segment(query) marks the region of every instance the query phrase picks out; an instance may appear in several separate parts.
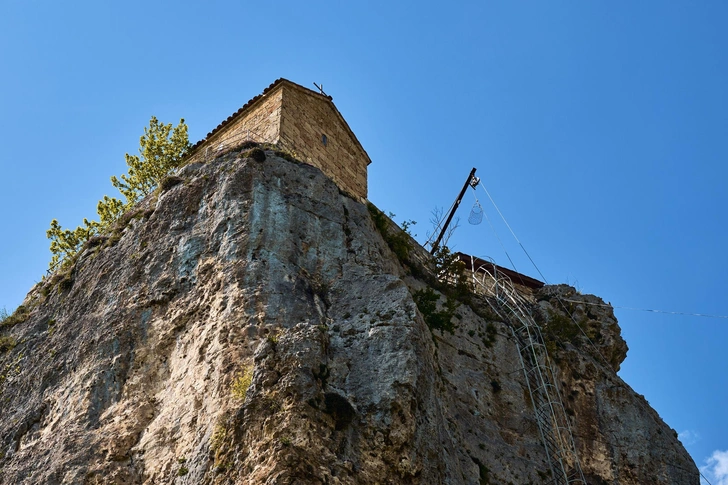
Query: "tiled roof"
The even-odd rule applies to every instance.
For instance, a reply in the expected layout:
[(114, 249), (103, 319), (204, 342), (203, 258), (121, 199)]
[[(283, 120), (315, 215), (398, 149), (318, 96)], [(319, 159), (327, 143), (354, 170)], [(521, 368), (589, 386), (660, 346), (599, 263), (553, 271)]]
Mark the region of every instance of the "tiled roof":
[(271, 84), (260, 94), (254, 97), (247, 102), (239, 109), (223, 121), (203, 138), (194, 144), (190, 149), (189, 154), (194, 152), (212, 136), (223, 129), (237, 117), (243, 113), (258, 101), (280, 85), (287, 84), (291, 86), (304, 91), (310, 94), (321, 97), (331, 103), (331, 105), (356, 143), (361, 148), (365, 155), (369, 164), (371, 160), (361, 144), (347, 123), (334, 104), (331, 96), (316, 92), (284, 78), (279, 78)]

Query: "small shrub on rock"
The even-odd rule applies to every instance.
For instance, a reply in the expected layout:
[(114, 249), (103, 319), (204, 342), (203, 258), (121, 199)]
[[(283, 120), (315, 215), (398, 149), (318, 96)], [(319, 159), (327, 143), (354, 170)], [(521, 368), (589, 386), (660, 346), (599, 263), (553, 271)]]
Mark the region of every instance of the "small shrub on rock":
[(433, 330), (438, 329), (442, 333), (447, 330), (450, 334), (454, 333), (454, 325), (452, 322), (457, 306), (457, 302), (451, 298), (447, 298), (442, 310), (437, 310), (437, 304), (441, 296), (429, 287), (418, 291), (412, 295), (415, 302), (427, 325)]
[(13, 337), (9, 336), (0, 336), (0, 353), (4, 353), (9, 351), (13, 349), (17, 345), (17, 341)]
[[(0, 319), (0, 326), (10, 327), (22, 322), (26, 321), (29, 316), (30, 311), (24, 305), (20, 305), (13, 314)], [(7, 311), (3, 314), (7, 315)]]
[[(395, 231), (393, 232), (389, 230), (389, 223), (384, 213), (369, 202), (367, 206), (375, 226), (382, 236), (385, 241), (401, 262), (406, 263), (409, 259), (409, 254), (412, 249), (412, 236), (410, 228), (417, 223), (412, 220), (402, 222), (401, 231)], [(390, 213), (390, 218), (394, 218), (394, 214)]]
[(59, 292), (65, 292), (70, 290), (73, 287), (74, 281), (69, 271), (68, 273), (64, 273), (63, 277), (58, 284)]
[(275, 155), (286, 160), (290, 162), (296, 163), (300, 163), (300, 161), (296, 159), (296, 157), (292, 154), (287, 151), (286, 151), (278, 149), (274, 151), (274, 155)]
[(108, 240), (108, 236), (102, 235), (95, 235), (88, 239), (85, 244), (86, 248), (88, 249), (99, 246), (103, 244)]
[(257, 142), (252, 140), (248, 140), (239, 145), (238, 150), (242, 150), (240, 151), (247, 150), (253, 148), (259, 147), (261, 145)]
[(163, 193), (169, 190), (180, 183), (184, 182), (184, 178), (177, 176), (171, 175), (164, 178), (160, 184), (160, 192)]
[(258, 162), (261, 162), (265, 161), (266, 157), (265, 152), (261, 149), (256, 147), (249, 151), (244, 154), (245, 157), (250, 158)]

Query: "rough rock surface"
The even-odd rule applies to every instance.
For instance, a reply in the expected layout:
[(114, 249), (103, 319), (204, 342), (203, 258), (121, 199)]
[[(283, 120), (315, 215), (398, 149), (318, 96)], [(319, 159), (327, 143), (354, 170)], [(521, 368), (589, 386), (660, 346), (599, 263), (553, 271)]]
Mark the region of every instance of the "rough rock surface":
[[(169, 484), (536, 484), (548, 482), (545, 459), (509, 325), (492, 317), (478, 305), (457, 307), (454, 333), (430, 331), (411, 295), (426, 286), (421, 273), (401, 264), (375, 227), (367, 207), (342, 194), (318, 169), (268, 154), (263, 163), (233, 152), (208, 164), (186, 166), (179, 175), (183, 181), (150, 198), (107, 240), (98, 240), (82, 254), (69, 275), (55, 277), (33, 289), (23, 304), (28, 313), (1, 327), (0, 334), (18, 344), (0, 348), (0, 484)], [(534, 309), (551, 341), (583, 468), (590, 484), (699, 484), (697, 469), (674, 433), (615, 372), (627, 352), (611, 310), (595, 297), (578, 295), (569, 286), (547, 287), (534, 295)], [(594, 345), (564, 322), (564, 299)]]

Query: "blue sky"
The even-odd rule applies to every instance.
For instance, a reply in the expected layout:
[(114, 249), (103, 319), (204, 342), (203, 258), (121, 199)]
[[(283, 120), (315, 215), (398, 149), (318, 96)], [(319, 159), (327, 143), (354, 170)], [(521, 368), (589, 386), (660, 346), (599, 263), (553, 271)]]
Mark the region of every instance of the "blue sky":
[[(418, 222), (413, 231), (424, 241), (432, 208), (449, 206), (473, 166), (519, 238), (550, 283), (568, 282), (617, 306), (728, 316), (727, 216), (728, 39), (726, 3), (713, 1), (571, 2), (339, 2), (67, 2), (0, 0), (0, 165), (3, 177), (0, 250), (0, 306), (12, 310), (44, 272), (50, 256), (45, 232), (52, 217), (72, 228), (95, 213), (96, 200), (113, 191), (108, 177), (125, 172), (124, 152), (136, 153), (140, 134), (153, 114), (167, 123), (186, 118), (194, 142), (279, 76), (307, 86), (322, 82), (370, 155), (370, 200), (383, 209)], [(619, 374), (677, 430), (697, 463), (714, 483), (728, 483), (728, 431), (726, 387), (728, 320), (616, 309), (630, 352)], [(466, 218), (475, 198), (468, 192), (461, 209), (461, 225), (452, 241), (458, 250), (492, 258), (506, 266), (508, 259), (487, 223), (470, 227)], [(518, 271), (539, 276), (502, 222), (493, 223)], [(477, 195), (491, 219), (497, 217), (482, 190)]]

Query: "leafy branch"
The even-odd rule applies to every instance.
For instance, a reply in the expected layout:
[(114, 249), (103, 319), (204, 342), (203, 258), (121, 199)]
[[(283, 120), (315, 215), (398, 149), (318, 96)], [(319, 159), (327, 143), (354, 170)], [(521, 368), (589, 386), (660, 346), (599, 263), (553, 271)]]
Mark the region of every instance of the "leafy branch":
[(162, 183), (165, 177), (180, 165), (190, 146), (188, 138), (188, 128), (183, 118), (176, 127), (162, 123), (153, 116), (140, 139), (139, 155), (124, 154), (129, 171), (118, 178), (112, 175), (111, 184), (118, 189), (125, 200), (105, 195), (97, 204), (98, 221), (84, 218), (83, 224), (75, 229), (64, 229), (56, 219), (52, 220), (46, 234), (51, 243), (50, 248), (52, 256), (49, 266), (51, 270), (68, 266), (86, 242), (94, 236), (108, 231), (125, 213)]

